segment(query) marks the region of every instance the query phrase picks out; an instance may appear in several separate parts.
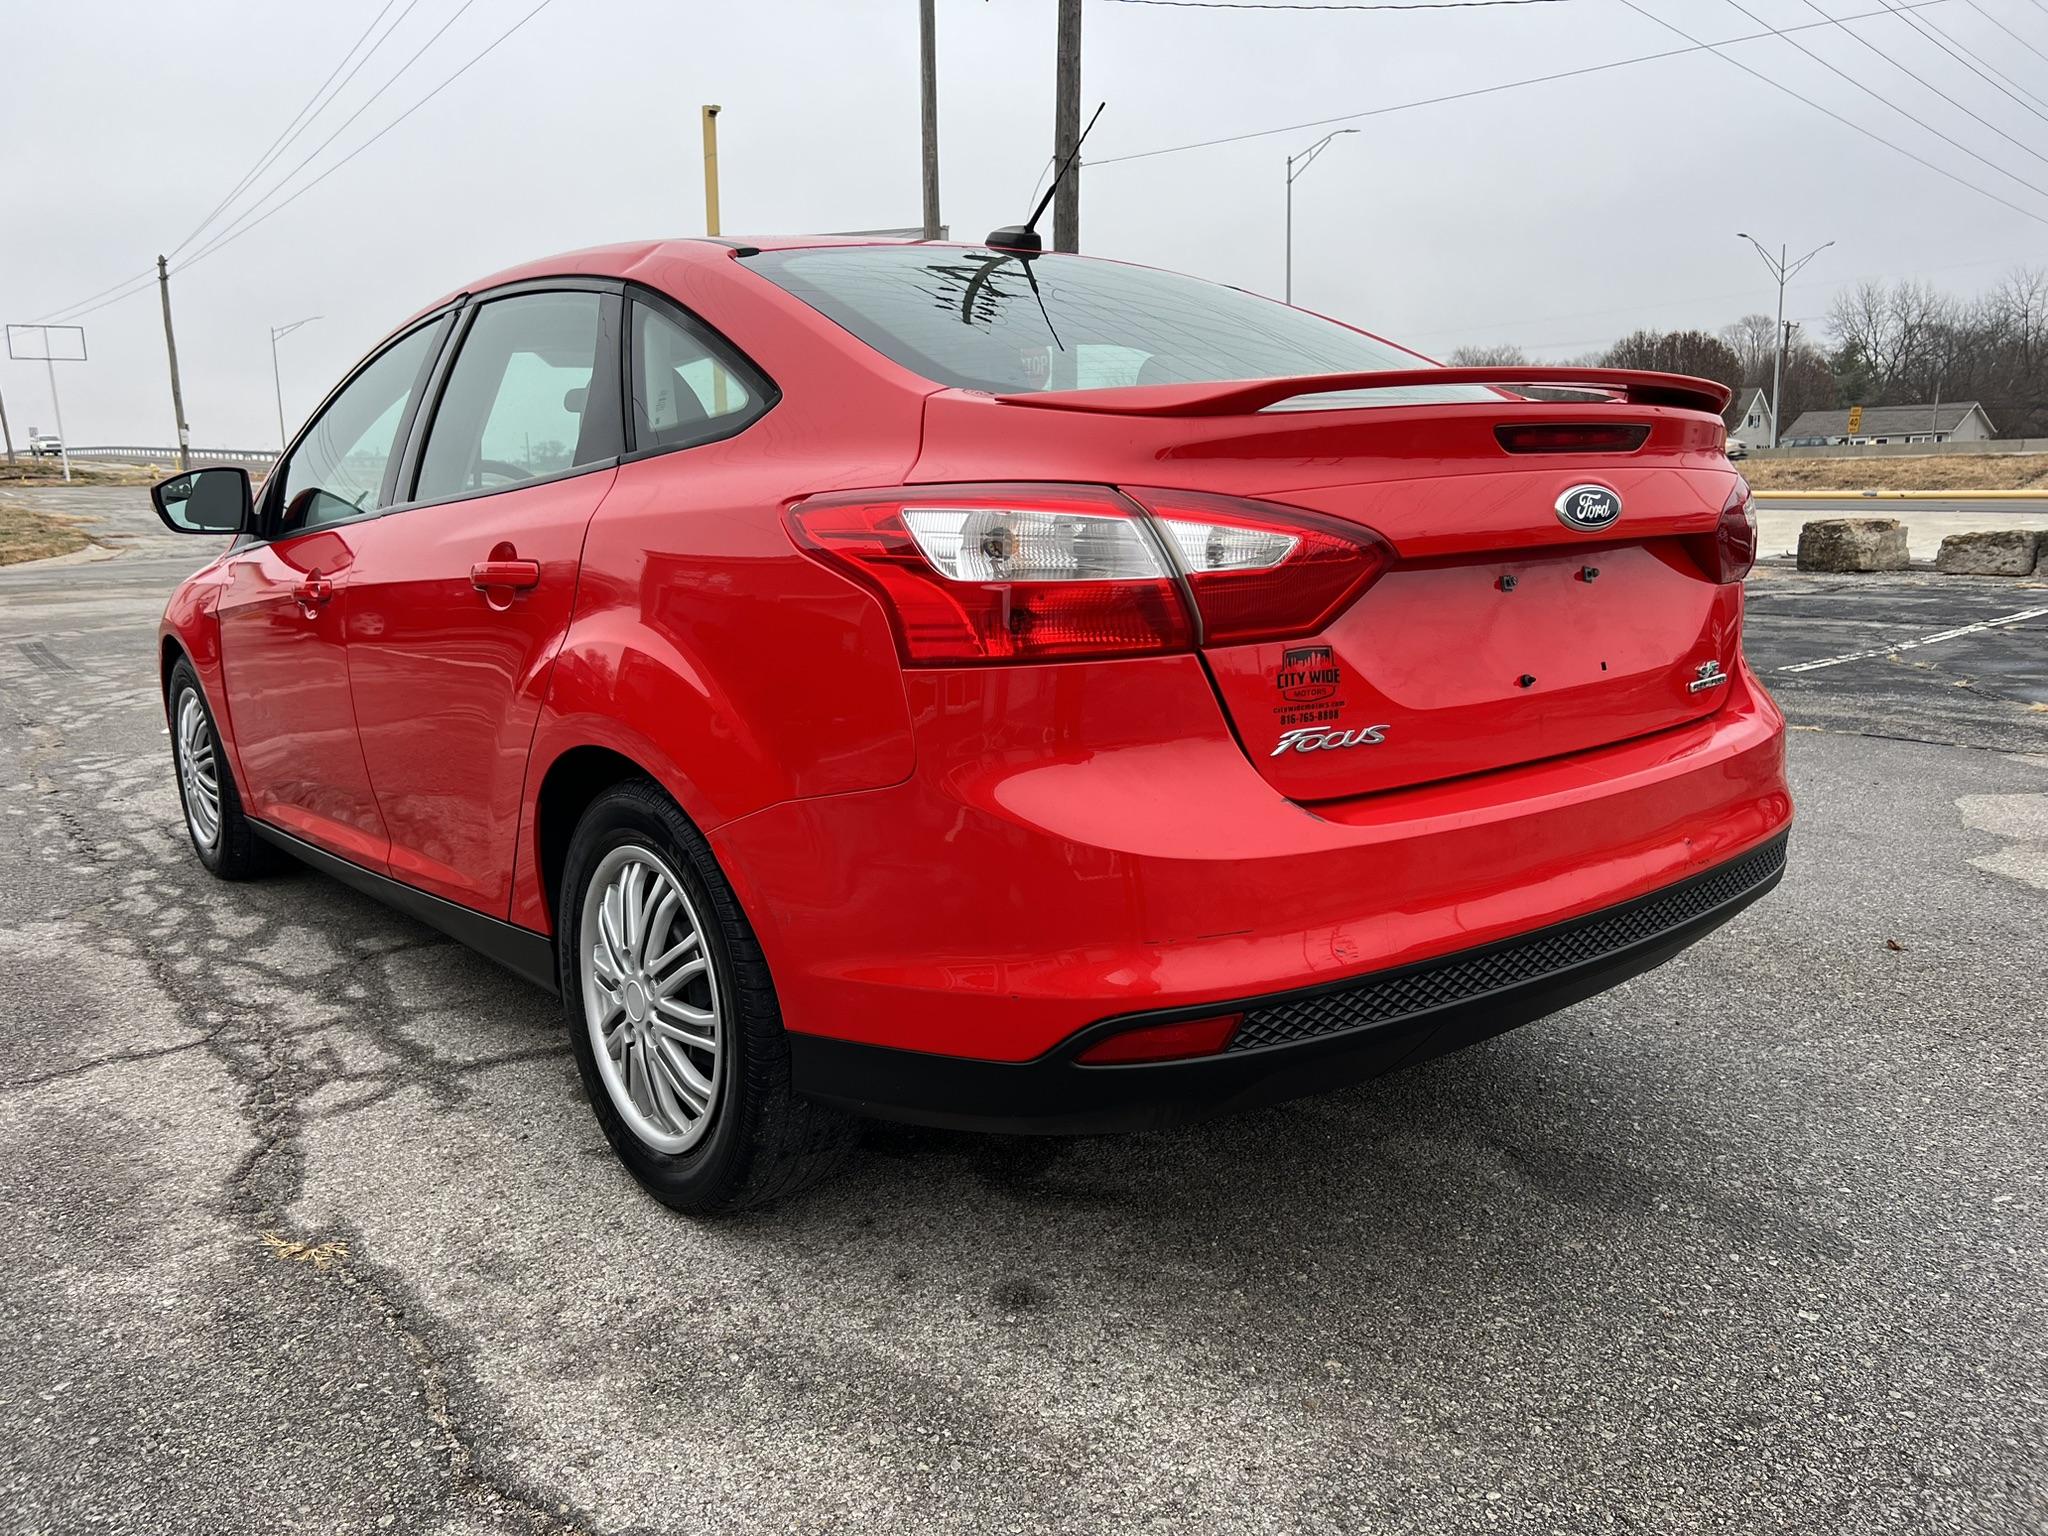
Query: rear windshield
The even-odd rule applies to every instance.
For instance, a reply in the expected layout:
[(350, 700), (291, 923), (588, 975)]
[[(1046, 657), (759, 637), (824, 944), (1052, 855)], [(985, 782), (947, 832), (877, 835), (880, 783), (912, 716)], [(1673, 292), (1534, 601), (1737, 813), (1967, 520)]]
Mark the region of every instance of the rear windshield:
[[(1052, 252), (1029, 260), (970, 247), (852, 246), (768, 251), (751, 257), (747, 264), (894, 361), (939, 384), (1006, 394), (1432, 367), (1428, 360), (1324, 318), (1228, 287), (1168, 272)], [(1501, 398), (1483, 386), (1445, 386), (1301, 396), (1276, 408), (1309, 409)]]

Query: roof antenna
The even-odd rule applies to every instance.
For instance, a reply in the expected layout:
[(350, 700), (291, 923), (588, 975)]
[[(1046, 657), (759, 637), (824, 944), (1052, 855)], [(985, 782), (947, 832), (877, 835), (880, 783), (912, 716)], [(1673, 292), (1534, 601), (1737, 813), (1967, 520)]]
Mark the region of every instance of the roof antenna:
[(1029, 220), (1024, 225), (999, 228), (988, 236), (987, 243), (990, 248), (1026, 257), (1043, 253), (1043, 243), (1036, 226), (1062, 182), (1076, 163), (1081, 147), (1107, 103), (1099, 103), (1068, 156), (1055, 175)]

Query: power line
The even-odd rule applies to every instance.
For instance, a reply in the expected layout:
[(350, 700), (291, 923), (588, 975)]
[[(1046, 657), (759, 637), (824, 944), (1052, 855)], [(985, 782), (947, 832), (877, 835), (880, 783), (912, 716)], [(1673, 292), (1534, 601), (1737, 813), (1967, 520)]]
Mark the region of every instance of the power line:
[(1788, 95), (1837, 122), (1928, 169), (2037, 223), (2048, 224), (2048, 217), (2029, 210), (1954, 173), (1817, 102), (1785, 84), (1722, 51), (1724, 44), (1702, 44), (1678, 26), (1646, 10), (1634, 0), (1619, 0), (1624, 7), (1689, 41), (1707, 48), (1725, 61), (1756, 79)]
[[(1796, 39), (1786, 38), (1785, 42), (1803, 55), (1820, 64), (1830, 72), (1916, 126), (1932, 134), (1947, 144), (2038, 196), (2048, 197), (2048, 190), (2033, 184), (1971, 148), (1913, 113), (1898, 105), (1866, 83), (1842, 69), (1823, 56)], [(1756, 24), (1763, 25), (1762, 19), (1737, 0), (1727, 0), (1728, 4)], [(1827, 14), (1809, 0), (1805, 0), (1809, 7), (1824, 18)], [(2018, 140), (2010, 140), (2031, 154), (2036, 153)], [(2011, 138), (1993, 125), (1985, 123), (2003, 137)], [(1880, 52), (1880, 58), (1886, 57)], [(1808, 105), (1817, 105), (1809, 101)], [(1979, 122), (1985, 121), (1978, 117)]]
[[(2047, 165), (2048, 159), (2023, 141), (2007, 133), (1877, 46), (1846, 26), (1840, 29), (1860, 45), (1996, 134)], [(1814, 0), (1803, 0), (1809, 9), (1820, 15), (1827, 15)]]
[[(1978, 76), (2041, 120), (2048, 121), (2048, 114), (2037, 109), (2037, 104), (2048, 107), (2048, 102), (2008, 77), (1963, 45), (1931, 18), (1916, 15), (1908, 16), (1901, 10), (1893, 12), (1907, 22), (1910, 29), (1929, 40)], [(1883, 0), (1889, 6), (1891, 0)]]
[[(553, 0), (541, 0), (470, 58), (372, 136), (279, 203), (252, 219), (247, 216), (256, 209), (247, 210), (238, 225), (220, 233), (180, 266), (180, 271), (199, 261), (282, 210), (381, 139), (512, 36), (549, 5)], [(148, 290), (155, 284), (156, 276), (153, 266), (138, 279), (128, 279), (59, 312), (75, 320)], [(273, 193), (283, 185), (282, 181), (271, 188)]]
[(2012, 38), (2024, 48), (2046, 61), (2048, 56), (2030, 42), (2021, 34), (1986, 10), (1975, 0), (1963, 0), (1969, 9), (1976, 13)]
[[(252, 217), (263, 204), (278, 193), (295, 176), (322, 153), (409, 70), (476, 1), (462, 0), (458, 6), (426, 40), (331, 133), (292, 168), (255, 199), (224, 232), (211, 238), (190, 260), (195, 260), (234, 234), (240, 226), (253, 227)], [(346, 162), (346, 157), (330, 170)], [(306, 185), (316, 184), (320, 176)]]
[(68, 305), (53, 310), (36, 317), (33, 323), (52, 322), (104, 295), (135, 281), (137, 276), (154, 278), (154, 267), (139, 274), (124, 278), (92, 295)]
[[(1660, 61), (1736, 44), (1821, 28), (1829, 23), (1809, 22), (1795, 26), (1745, 35), (1717, 44), (1694, 42), (1691, 46), (1663, 50), (1542, 75), (1308, 121), (1092, 160), (1086, 162), (1092, 170), (1108, 165), (1236, 143), (1264, 137), (1298, 133), (1342, 123), (1424, 107), (1454, 103), (1525, 87), (1584, 77), (1644, 63)], [(1861, 12), (1842, 19), (1850, 21), (1864, 20), (1896, 13), (1886, 9)], [(1918, 10), (1945, 0), (1907, 0), (1907, 9)]]
[(388, 0), (286, 126), (228, 192), (169, 253), (173, 257), (186, 248), (202, 232), (326, 109), (404, 20), (418, 0), (412, 0), (388, 30), (374, 42), (330, 95), (322, 96), (396, 1)]
[[(220, 213), (316, 118), (327, 103), (323, 103), (308, 116), (307, 110), (322, 94), (395, 1), (387, 0), (385, 4), (309, 99), (292, 121), (258, 160), (185, 238), (172, 248), (170, 254), (175, 256), (215, 220)], [(48, 320), (60, 314), (78, 318), (70, 312), (91, 313), (107, 305), (95, 302), (107, 295), (115, 295), (106, 303), (113, 303), (143, 289), (137, 288), (116, 295), (115, 290), (127, 287), (136, 278), (125, 278), (91, 295), (38, 318)], [(404, 20), (419, 0), (409, 0), (406, 9), (363, 55), (326, 100), (330, 103)], [(153, 266), (139, 276), (154, 280)]]
[(66, 312), (65, 324), (75, 322), (91, 314), (136, 295), (153, 289), (157, 284), (157, 275), (153, 265), (149, 271), (122, 291), (94, 303), (88, 303), (83, 307), (74, 306)]
[(534, 6), (462, 65), (376, 133), (281, 202), (252, 220), (222, 233), (203, 247), (183, 264), (188, 268), (272, 217), (380, 140), (522, 28), (553, 1), (539, 0)]

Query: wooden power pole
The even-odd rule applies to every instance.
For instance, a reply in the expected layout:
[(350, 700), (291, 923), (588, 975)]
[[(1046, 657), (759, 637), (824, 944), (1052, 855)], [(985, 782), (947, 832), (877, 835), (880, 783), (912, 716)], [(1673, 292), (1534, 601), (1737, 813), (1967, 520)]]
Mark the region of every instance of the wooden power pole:
[(923, 238), (931, 242), (941, 238), (941, 219), (939, 189), (935, 17), (935, 0), (920, 0), (922, 124)]
[[(1080, 88), (1082, 0), (1059, 0), (1056, 76), (1055, 164), (1060, 165), (1075, 151), (1080, 135)], [(1054, 250), (1065, 252), (1078, 252), (1081, 166), (1077, 163), (1070, 174), (1061, 179), (1054, 198)]]
[(706, 213), (706, 234), (714, 236), (720, 234), (720, 222), (716, 119), (721, 109), (716, 103), (702, 106), (703, 155), (704, 159), (704, 189)]
[(182, 405), (182, 395), (169, 295), (166, 257), (160, 255), (157, 259), (162, 313), (165, 331), (179, 455), (179, 466), (181, 471), (190, 469), (189, 431)]

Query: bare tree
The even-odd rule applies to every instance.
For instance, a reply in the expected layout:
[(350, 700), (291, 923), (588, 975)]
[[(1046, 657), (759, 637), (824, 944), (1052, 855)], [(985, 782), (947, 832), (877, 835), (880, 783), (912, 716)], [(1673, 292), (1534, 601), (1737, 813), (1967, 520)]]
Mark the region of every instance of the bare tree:
[(1945, 295), (1924, 282), (1864, 283), (1838, 296), (1830, 311), (1829, 330), (1835, 347), (1830, 360), (1837, 404), (1928, 404), (1939, 400), (1979, 400), (2002, 435), (2021, 436), (2048, 430), (2048, 272), (2018, 268), (1974, 301)]
[(1502, 344), (1487, 346), (1461, 346), (1450, 354), (1450, 365), (1456, 367), (1524, 366), (1529, 360), (1525, 352), (1517, 346)]
[(1741, 358), (1727, 343), (1705, 332), (1695, 330), (1668, 332), (1639, 331), (1617, 342), (1602, 359), (1606, 366), (1678, 373), (1713, 379), (1735, 390), (1745, 382)]
[(1776, 322), (1770, 314), (1752, 313), (1723, 328), (1719, 337), (1738, 357), (1743, 371), (1742, 384), (1746, 386), (1763, 386), (1768, 384), (1772, 373), (1777, 344)]

